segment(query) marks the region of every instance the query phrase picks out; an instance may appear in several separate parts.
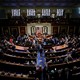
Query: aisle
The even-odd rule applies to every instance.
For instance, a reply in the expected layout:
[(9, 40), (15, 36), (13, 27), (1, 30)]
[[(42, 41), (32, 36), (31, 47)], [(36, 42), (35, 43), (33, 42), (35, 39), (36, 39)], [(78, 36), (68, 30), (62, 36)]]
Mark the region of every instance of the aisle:
[(44, 73), (46, 65), (46, 60), (44, 50), (43, 50), (41, 54), (39, 50), (37, 53), (37, 59), (36, 63), (37, 61), (37, 66), (41, 67), (42, 69), (41, 78), (39, 79), (43, 80), (46, 80), (45, 77), (46, 79), (45, 72)]
[(37, 55), (37, 64), (38, 66), (42, 66), (42, 69), (44, 69), (44, 68), (46, 65), (45, 66), (46, 60), (44, 51), (43, 53), (38, 52)]

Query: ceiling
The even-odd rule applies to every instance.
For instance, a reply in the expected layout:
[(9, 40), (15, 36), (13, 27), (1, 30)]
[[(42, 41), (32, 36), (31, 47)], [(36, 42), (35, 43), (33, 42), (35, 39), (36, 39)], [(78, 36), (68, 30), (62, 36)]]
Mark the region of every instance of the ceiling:
[(70, 6), (74, 6), (80, 4), (80, 0), (0, 0), (0, 6), (4, 7), (8, 6), (7, 7), (11, 6), (9, 7), (21, 7), (19, 6), (28, 7), (64, 7), (68, 6), (66, 7)]

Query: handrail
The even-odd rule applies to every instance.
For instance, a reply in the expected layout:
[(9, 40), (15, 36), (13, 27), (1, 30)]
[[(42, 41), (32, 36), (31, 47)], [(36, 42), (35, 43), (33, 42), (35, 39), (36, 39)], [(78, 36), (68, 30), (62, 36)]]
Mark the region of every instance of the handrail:
[(48, 58), (48, 57), (45, 59), (51, 59), (60, 58), (68, 56), (66, 55), (60, 55), (62, 56), (57, 56)]
[(18, 56), (13, 55), (15, 56), (8, 54), (4, 53), (3, 55), (5, 55), (5, 56), (14, 58), (21, 59), (34, 59), (35, 60), (37, 58), (30, 58)]
[(66, 63), (58, 64), (53, 64), (47, 66), (51, 67), (60, 66), (64, 65), (68, 65), (73, 63), (80, 62), (80, 58), (72, 61), (70, 61)]
[(38, 54), (34, 52), (33, 53), (25, 52), (21, 52), (23, 51), (19, 52), (14, 50), (8, 49), (9, 52), (10, 50), (13, 54), (13, 52), (17, 53), (26, 54)]
[[(4, 72), (4, 76), (3, 74), (0, 74), (0, 77), (4, 77), (11, 78), (15, 78), (20, 79), (18, 78), (28, 80), (34, 80), (36, 78), (32, 77), (28, 77), (27, 75), (16, 74), (16, 77), (15, 74), (11, 73), (8, 74), (7, 72)], [(9, 74), (10, 74), (10, 75), (9, 76)]]
[(20, 66), (26, 67), (30, 67), (33, 68), (31, 67), (35, 68), (35, 65), (26, 65), (18, 63), (13, 63), (1, 60), (0, 59), (0, 63), (1, 63), (9, 65)]

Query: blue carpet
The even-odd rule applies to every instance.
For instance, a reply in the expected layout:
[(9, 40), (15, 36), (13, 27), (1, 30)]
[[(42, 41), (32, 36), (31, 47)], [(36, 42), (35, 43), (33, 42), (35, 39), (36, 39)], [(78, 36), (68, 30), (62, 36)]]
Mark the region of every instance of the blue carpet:
[(43, 68), (47, 65), (45, 65), (46, 61), (44, 50), (41, 54), (38, 50), (37, 55), (37, 59), (36, 63), (37, 61), (37, 66), (42, 66), (42, 69), (45, 69)]

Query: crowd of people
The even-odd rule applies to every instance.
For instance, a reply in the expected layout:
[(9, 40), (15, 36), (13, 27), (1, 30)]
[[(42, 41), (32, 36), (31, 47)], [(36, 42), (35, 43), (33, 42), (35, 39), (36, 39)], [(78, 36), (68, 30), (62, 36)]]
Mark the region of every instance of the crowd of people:
[[(56, 46), (65, 44), (68, 45), (69, 49), (70, 48), (67, 52), (66, 56), (64, 60), (66, 62), (68, 62), (78, 57), (76, 54), (77, 49), (80, 48), (80, 35), (59, 35), (55, 36), (51, 35), (41, 35), (41, 37), (37, 37), (36, 35), (31, 35), (33, 36), (27, 34), (23, 35), (19, 35), (16, 39), (13, 35), (8, 38), (7, 36), (1, 37), (0, 38), (0, 50), (1, 52), (5, 52), (8, 48), (15, 50), (15, 45), (26, 46), (30, 47), (26, 50), (26, 52), (30, 52), (37, 51), (35, 52), (40, 53), (40, 57), (43, 58), (41, 57), (47, 58), (42, 54), (44, 54), (48, 51), (48, 52), (52, 52), (52, 53), (56, 51), (56, 49), (51, 48), (48, 50), (45, 50), (44, 47), (45, 45)], [(59, 63), (63, 63), (62, 58), (59, 59), (51, 60), (45, 63), (44, 68), (41, 68), (44, 66), (38, 65), (36, 67), (36, 73), (37, 75), (36, 80), (48, 80), (46, 79), (45, 79), (47, 74), (44, 74), (45, 72), (47, 73), (46, 70), (47, 64), (52, 63), (57, 64), (59, 61)], [(45, 76), (44, 78), (41, 76)], [(54, 56), (56, 56), (55, 54)]]
[[(28, 48), (30, 48), (33, 49), (31, 48), (35, 49), (39, 48), (37, 49), (42, 48), (43, 48), (44, 45), (53, 45), (54, 46), (59, 45), (66, 44), (69, 46), (67, 47), (76, 48), (80, 47), (80, 35), (76, 36), (77, 35), (59, 35), (55, 36), (51, 35), (41, 35), (43, 36), (39, 38), (35, 35), (31, 36), (31, 35), (26, 34), (24, 35), (20, 35), (16, 38), (12, 35), (9, 37), (6, 36), (0, 37), (0, 44), (1, 46), (12, 47), (9, 45), (16, 46), (14, 45), (27, 46), (32, 46)], [(9, 46), (6, 46), (7, 45)]]

